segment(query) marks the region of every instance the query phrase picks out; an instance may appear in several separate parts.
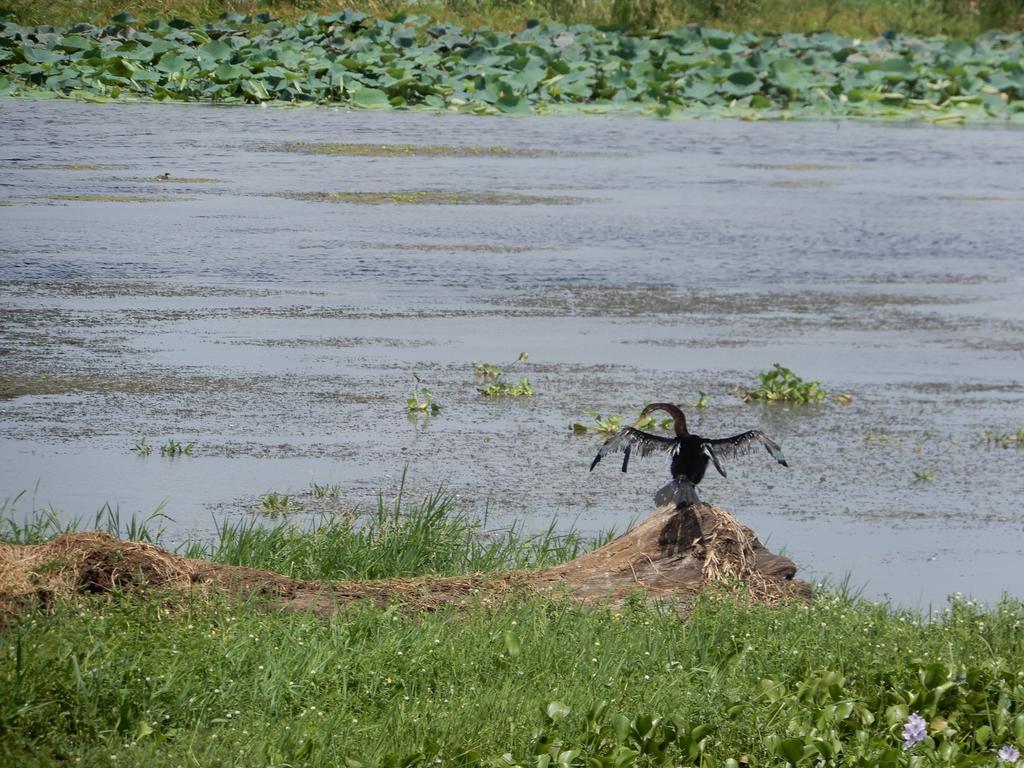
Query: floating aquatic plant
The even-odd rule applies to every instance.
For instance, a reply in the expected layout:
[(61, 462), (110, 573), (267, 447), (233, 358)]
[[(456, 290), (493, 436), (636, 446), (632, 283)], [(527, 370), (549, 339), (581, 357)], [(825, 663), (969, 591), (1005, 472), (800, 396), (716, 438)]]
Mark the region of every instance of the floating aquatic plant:
[[(477, 377), (482, 379), (486, 382), (477, 390), (486, 397), (526, 397), (533, 396), (534, 391), (528, 376), (522, 376), (518, 382), (514, 384), (509, 383), (504, 377), (504, 369), (497, 365), (480, 362), (474, 362), (474, 372)], [(511, 367), (520, 362), (525, 362), (528, 358), (528, 352), (522, 352), (515, 361), (507, 367)]]
[(407, 412), (414, 415), (424, 414), (433, 415), (437, 414), (441, 409), (441, 405), (435, 402), (431, 392), (427, 387), (422, 385), (422, 380), (413, 372), (413, 378), (420, 387), (414, 388), (411, 396), (406, 400), (407, 408)]
[(997, 758), (1000, 763), (1015, 765), (1020, 758), (1020, 752), (1015, 746), (1008, 744), (1002, 747), (997, 753)]
[(992, 447), (1008, 448), (1011, 447), (1024, 448), (1024, 428), (1020, 428), (1014, 433), (1005, 432), (1001, 431), (989, 430), (984, 433), (985, 441), (987, 446)]
[(290, 513), (301, 508), (297, 505), (289, 494), (271, 491), (261, 497), (260, 504), (262, 511), (273, 517)]
[[(578, 422), (570, 423), (570, 431), (576, 435), (587, 434), (591, 432), (604, 435), (610, 435), (618, 432), (629, 418), (620, 414), (612, 414), (604, 417), (594, 408), (583, 408), (584, 413), (591, 417), (594, 423), (589, 425)], [(646, 430), (658, 428), (666, 429), (672, 426), (673, 421), (671, 417), (659, 418), (652, 414), (648, 414), (631, 423), (637, 428)], [(700, 397), (707, 398), (706, 394), (702, 392)]]
[(312, 482), (310, 486), (310, 492), (315, 499), (325, 499), (335, 501), (339, 499), (341, 495), (342, 488), (340, 483), (328, 484), (319, 484)]
[(804, 403), (820, 401), (827, 396), (826, 391), (820, 388), (820, 381), (805, 381), (788, 368), (778, 363), (774, 363), (771, 369), (758, 375), (761, 384), (757, 389), (744, 392), (741, 397), (746, 401), (789, 402)]
[(601, 434), (613, 434), (619, 430), (624, 417), (620, 415), (610, 415), (606, 417), (602, 417), (596, 409), (590, 408), (584, 408), (583, 411), (593, 419), (594, 425), (587, 425), (580, 422), (574, 422), (570, 424), (570, 429), (573, 434), (582, 435), (592, 431)]
[(169, 457), (186, 456), (191, 456), (196, 442), (183, 443), (174, 439), (169, 439), (160, 449), (161, 455)]
[(141, 437), (130, 450), (136, 453), (140, 456), (149, 456), (153, 451), (153, 446), (148, 443), (146, 437)]
[(902, 734), (904, 751), (908, 750), (926, 738), (926, 720), (917, 713), (911, 713), (904, 726)]

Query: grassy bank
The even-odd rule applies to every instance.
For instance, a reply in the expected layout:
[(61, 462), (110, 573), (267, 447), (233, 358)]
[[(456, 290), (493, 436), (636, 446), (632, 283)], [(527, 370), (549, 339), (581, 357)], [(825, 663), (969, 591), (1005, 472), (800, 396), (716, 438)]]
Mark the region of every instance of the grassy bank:
[[(699, 599), (685, 622), (671, 606), (634, 601), (622, 607), (585, 607), (559, 599), (538, 598), (421, 613), (361, 605), (324, 620), (311, 614), (267, 612), (257, 605), (168, 594), (81, 600), (15, 619), (0, 631), (0, 765), (105, 765), (526, 766), (735, 765), (742, 754), (754, 765), (996, 765), (995, 749), (1024, 742), (1024, 606), (1011, 600), (989, 610), (960, 599), (930, 617), (918, 617), (826, 589), (814, 603), (757, 608), (724, 593)], [(266, 533), (245, 525), (225, 528), (213, 542), (192, 547), (219, 560), (313, 575), (453, 573), (566, 559), (578, 551), (578, 538), (529, 537), (513, 532), (487, 537), (441, 493), (403, 508), (381, 504), (364, 527), (327, 519), (307, 534), (276, 520)], [(54, 521), (39, 516), (31, 525), (6, 526), (4, 539), (37, 540), (54, 531)], [(926, 738), (905, 752), (901, 736), (910, 713), (920, 713), (929, 725)], [(153, 538), (153, 528), (107, 514), (105, 526)]]
[[(944, 34), (972, 37), (993, 28), (1024, 30), (1024, 2), (1017, 0), (456, 0), (414, 3), (403, 0), (353, 0), (343, 5), (381, 19), (399, 13), (423, 13), (441, 21), (472, 27), (484, 26), (507, 32), (519, 31), (528, 19), (548, 19), (567, 24), (618, 25), (635, 28), (668, 28), (691, 24), (713, 26), (732, 31), (786, 31), (802, 33), (828, 29), (845, 36), (873, 37), (887, 30), (913, 34)], [(59, 26), (81, 22), (106, 23), (124, 10), (145, 20), (155, 15), (165, 19), (180, 18), (202, 23), (215, 21), (225, 12), (253, 15), (266, 11), (279, 18), (292, 22), (307, 13), (329, 14), (338, 11), (339, 3), (325, 0), (303, 0), (272, 2), (251, 0), (56, 0), (45, 4), (31, 0), (9, 0), (4, 5), (19, 23), (30, 25), (47, 24)]]

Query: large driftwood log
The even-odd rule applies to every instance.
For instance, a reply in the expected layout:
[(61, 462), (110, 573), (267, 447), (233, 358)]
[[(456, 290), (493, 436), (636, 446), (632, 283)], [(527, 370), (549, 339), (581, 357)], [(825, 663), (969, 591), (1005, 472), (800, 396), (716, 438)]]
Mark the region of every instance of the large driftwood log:
[(725, 511), (710, 504), (679, 502), (678, 487), (659, 497), (663, 504), (637, 526), (602, 547), (565, 564), (541, 570), (476, 574), (459, 577), (427, 577), (365, 581), (336, 580), (312, 581), (289, 578), (271, 572), (180, 557), (151, 544), (124, 541), (96, 532), (66, 534), (45, 544), (21, 546), (0, 543), (0, 615), (20, 608), (48, 606), (53, 600), (79, 593), (136, 592), (157, 588), (226, 593), (260, 600), (272, 607), (328, 614), (353, 601), (396, 602), (420, 609), (508, 598), (517, 594), (562, 593), (584, 602), (617, 602), (634, 593), (679, 599), (682, 606), (701, 589), (713, 583), (742, 587), (751, 600), (771, 602), (812, 595), (808, 584), (793, 579), (797, 568), (791, 560), (768, 551), (751, 531)]

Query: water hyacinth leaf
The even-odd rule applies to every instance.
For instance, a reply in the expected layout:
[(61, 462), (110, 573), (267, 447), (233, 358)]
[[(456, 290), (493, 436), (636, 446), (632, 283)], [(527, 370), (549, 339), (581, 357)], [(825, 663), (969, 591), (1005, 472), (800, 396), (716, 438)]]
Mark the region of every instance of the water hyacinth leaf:
[(510, 658), (516, 658), (520, 655), (522, 646), (520, 641), (516, 634), (510, 630), (506, 630), (503, 634), (503, 638), (506, 651)]
[(782, 740), (780, 747), (781, 756), (794, 766), (799, 764), (805, 756), (805, 746), (802, 740), (795, 738), (787, 738)]
[(571, 710), (569, 706), (559, 701), (553, 701), (546, 706), (545, 713), (547, 718), (552, 722), (560, 720), (568, 716)]

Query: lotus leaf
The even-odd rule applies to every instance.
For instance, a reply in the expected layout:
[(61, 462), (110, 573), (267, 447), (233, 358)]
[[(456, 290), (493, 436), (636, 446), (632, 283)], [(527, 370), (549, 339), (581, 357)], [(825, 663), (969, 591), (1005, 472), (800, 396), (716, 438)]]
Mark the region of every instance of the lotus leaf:
[(169, 53), (162, 56), (156, 67), (159, 71), (167, 73), (181, 72), (189, 65), (189, 61), (181, 55), (173, 53)]
[(38, 47), (30, 45), (23, 45), (19, 48), (19, 52), (23, 59), (26, 63), (43, 64), (54, 64), (60, 61), (64, 58), (63, 54), (55, 50), (49, 50), (45, 48)]
[(388, 95), (382, 90), (371, 88), (362, 87), (352, 91), (352, 102), (353, 106), (363, 109), (382, 109), (389, 107)]
[(359, 108), (452, 108), (478, 112), (635, 111), (662, 116), (724, 114), (754, 119), (767, 115), (902, 115), (917, 111), (932, 120), (993, 117), (1020, 122), (1024, 106), (1024, 47), (1021, 34), (988, 33), (970, 41), (890, 35), (858, 42), (830, 33), (768, 35), (690, 28), (643, 34), (533, 21), (519, 34), (463, 29), (410, 14), (379, 21), (348, 11), (324, 16), (308, 14), (294, 24), (277, 23), (264, 14), (254, 19), (227, 13), (218, 23), (199, 27), (179, 20), (150, 22), (140, 29), (127, 15), (106, 29), (83, 24), (68, 30), (23, 27), (0, 20), (0, 69), (4, 92), (24, 96), (64, 95), (188, 100), (344, 102)]
[(911, 80), (917, 78), (917, 72), (911, 63), (904, 58), (889, 58), (884, 61), (877, 67), (878, 71), (882, 72), (885, 80), (892, 81), (898, 81)]
[(722, 90), (729, 94), (737, 96), (743, 96), (752, 94), (758, 92), (762, 86), (761, 80), (757, 78), (755, 74), (747, 70), (740, 70), (733, 72), (727, 76), (726, 81), (722, 86)]
[(802, 65), (795, 59), (788, 58), (776, 60), (772, 66), (772, 80), (778, 85), (786, 89), (799, 91), (808, 87), (811, 81)]

